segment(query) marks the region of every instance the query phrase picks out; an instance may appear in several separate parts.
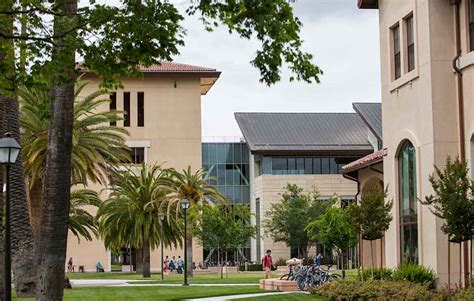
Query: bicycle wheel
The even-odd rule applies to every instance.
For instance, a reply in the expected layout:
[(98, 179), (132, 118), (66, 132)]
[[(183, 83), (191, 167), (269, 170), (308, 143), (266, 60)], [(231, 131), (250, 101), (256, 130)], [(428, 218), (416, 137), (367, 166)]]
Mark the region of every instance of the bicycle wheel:
[(304, 291), (305, 285), (305, 279), (306, 277), (301, 275), (297, 275), (295, 278), (296, 283), (298, 288), (298, 290), (303, 291)]
[(286, 281), (290, 280), (291, 274), (285, 274), (281, 276), (280, 279), (281, 280), (286, 280)]

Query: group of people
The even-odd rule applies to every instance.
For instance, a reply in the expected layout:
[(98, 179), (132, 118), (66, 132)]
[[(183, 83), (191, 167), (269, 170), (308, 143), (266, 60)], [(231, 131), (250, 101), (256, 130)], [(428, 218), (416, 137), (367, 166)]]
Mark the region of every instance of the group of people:
[(176, 258), (174, 255), (170, 260), (169, 256), (166, 256), (163, 261), (163, 270), (166, 272), (173, 272), (175, 269), (179, 275), (180, 274), (183, 273), (184, 267), (184, 260), (179, 255), (177, 259)]
[[(74, 264), (73, 259), (74, 258), (70, 257), (67, 263), (67, 271), (70, 273), (75, 272), (74, 267), (75, 267)], [(96, 264), (96, 272), (105, 272), (105, 270), (99, 260)], [(83, 267), (81, 271), (81, 267), (80, 266), (79, 272), (84, 272)]]
[[(262, 268), (264, 272), (265, 270), (265, 279), (269, 279), (271, 276), (271, 272), (273, 265), (274, 267), (273, 262), (271, 254), (271, 250), (267, 250), (266, 253), (266, 254), (262, 259)], [(315, 263), (317, 267), (320, 267), (322, 262), (323, 257), (320, 252), (318, 254), (315, 259)]]

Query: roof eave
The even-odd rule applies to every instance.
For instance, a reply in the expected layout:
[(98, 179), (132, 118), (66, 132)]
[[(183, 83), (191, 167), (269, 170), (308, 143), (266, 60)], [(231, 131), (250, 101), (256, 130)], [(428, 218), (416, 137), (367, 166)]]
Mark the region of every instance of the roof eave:
[(359, 9), (378, 9), (378, 0), (358, 0), (357, 3)]
[(376, 160), (370, 161), (360, 165), (356, 166), (352, 168), (344, 169), (339, 172), (342, 174), (346, 174), (360, 170), (383, 162), (383, 157), (381, 158), (377, 158)]

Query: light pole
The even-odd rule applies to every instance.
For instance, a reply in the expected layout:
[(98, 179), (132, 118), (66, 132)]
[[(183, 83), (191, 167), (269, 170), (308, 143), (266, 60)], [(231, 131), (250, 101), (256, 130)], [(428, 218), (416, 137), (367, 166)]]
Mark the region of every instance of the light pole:
[(5, 227), (4, 225), (5, 233), (4, 268), (5, 290), (5, 301), (11, 301), (11, 249), (10, 226), (10, 166), (15, 163), (19, 154), (21, 147), (15, 139), (11, 138), (9, 134), (5, 134), (5, 138), (0, 139), (0, 163), (4, 164), (6, 168), (6, 189), (5, 212)]
[(185, 228), (184, 237), (184, 261), (185, 265), (184, 274), (184, 281), (183, 286), (190, 286), (187, 282), (188, 266), (187, 245), (187, 210), (189, 207), (190, 203), (188, 199), (184, 199), (181, 201), (181, 205), (184, 213), (184, 230)]
[(165, 216), (165, 214), (161, 212), (159, 213), (160, 225), (160, 233), (161, 255), (161, 280), (165, 279), (164, 278), (164, 259), (163, 242), (164, 235), (163, 232), (163, 223)]

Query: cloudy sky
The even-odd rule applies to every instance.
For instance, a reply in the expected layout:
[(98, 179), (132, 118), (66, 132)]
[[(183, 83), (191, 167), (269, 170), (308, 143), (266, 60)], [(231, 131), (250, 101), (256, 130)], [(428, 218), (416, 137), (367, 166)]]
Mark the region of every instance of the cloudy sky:
[[(294, 5), (295, 13), (303, 23), (302, 35), (305, 50), (313, 54), (315, 63), (323, 69), (324, 74), (321, 78), (321, 84), (310, 84), (288, 81), (289, 73), (285, 72), (283, 81), (270, 87), (258, 82), (259, 74), (249, 63), (258, 47), (258, 42), (240, 39), (236, 36), (229, 35), (225, 29), (221, 28), (211, 33), (205, 31), (197, 18), (187, 17), (183, 25), (187, 29), (186, 46), (181, 49), (181, 55), (174, 61), (216, 68), (223, 73), (209, 93), (202, 98), (202, 131), (204, 137), (215, 136), (241, 136), (240, 132), (233, 116), (234, 112), (343, 112), (352, 111), (351, 103), (355, 101), (380, 101), (380, 81), (378, 31), (378, 15), (376, 10), (357, 10), (356, 0), (299, 0)], [(183, 7), (183, 0), (177, 0), (178, 6)]]

